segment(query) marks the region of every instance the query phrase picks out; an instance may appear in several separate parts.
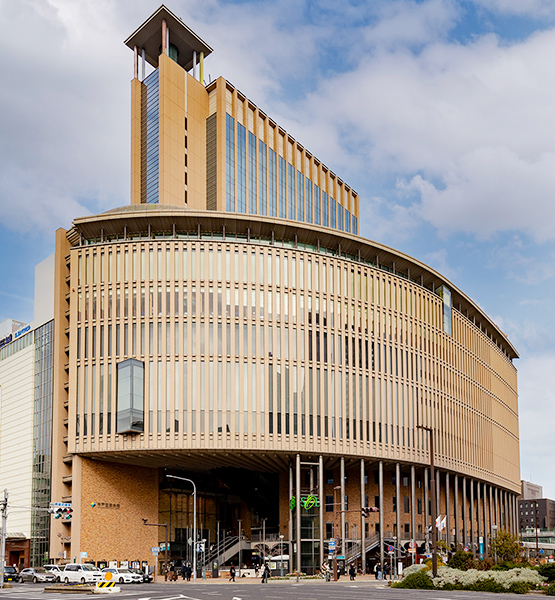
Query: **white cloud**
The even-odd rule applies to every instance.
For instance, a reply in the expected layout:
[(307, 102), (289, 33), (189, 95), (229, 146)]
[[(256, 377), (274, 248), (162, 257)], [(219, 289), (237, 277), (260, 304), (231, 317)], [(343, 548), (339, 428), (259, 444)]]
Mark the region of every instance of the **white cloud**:
[(523, 477), (544, 486), (544, 497), (555, 498), (555, 466), (552, 460), (545, 460), (555, 455), (555, 441), (553, 435), (553, 423), (555, 419), (555, 354), (547, 353), (542, 356), (534, 355), (518, 363), (520, 387), (519, 393), (520, 433), (521, 447), (526, 451), (522, 453), (521, 470)]
[(504, 14), (520, 16), (528, 16), (536, 18), (547, 17), (555, 18), (555, 6), (552, 0), (473, 0), (474, 4), (482, 7), (488, 10)]
[(303, 138), (316, 140), (316, 152), (335, 165), (339, 173), (383, 172), (388, 171), (394, 176), (404, 176), (410, 183), (408, 189), (417, 192), (418, 215), (445, 232), (463, 231), (483, 237), (512, 229), (523, 231), (539, 240), (552, 239), (555, 235), (554, 205), (552, 198), (555, 180), (555, 158), (549, 126), (555, 101), (555, 73), (551, 67), (555, 57), (555, 31), (546, 31), (533, 36), (523, 42), (508, 46), (492, 35), (479, 38), (469, 45), (441, 42), (430, 44), (419, 54), (398, 50), (364, 57), (356, 69), (324, 81), (315, 93), (309, 96), (297, 120)]

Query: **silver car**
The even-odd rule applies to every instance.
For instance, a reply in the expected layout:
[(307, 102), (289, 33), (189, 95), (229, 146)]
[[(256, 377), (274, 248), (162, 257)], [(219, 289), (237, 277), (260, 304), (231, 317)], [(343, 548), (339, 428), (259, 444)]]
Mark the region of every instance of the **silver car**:
[(43, 582), (56, 582), (56, 575), (48, 571), (43, 567), (38, 567), (36, 568), (27, 568), (23, 569), (20, 573), (20, 581), (22, 582), (29, 581), (34, 583)]

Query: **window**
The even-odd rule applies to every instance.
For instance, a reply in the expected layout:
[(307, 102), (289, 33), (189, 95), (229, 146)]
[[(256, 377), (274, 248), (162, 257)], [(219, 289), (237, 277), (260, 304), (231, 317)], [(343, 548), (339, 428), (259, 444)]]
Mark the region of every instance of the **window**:
[(410, 507), (409, 498), (410, 497), (406, 496), (404, 498), (404, 511), (405, 513), (409, 513), (410, 511)]
[(326, 484), (328, 484), (333, 485), (334, 481), (333, 475), (333, 471), (331, 470), (326, 470), (325, 472), (325, 476)]
[(393, 496), (392, 499), (392, 512), (397, 512), (397, 500), (396, 496)]
[(325, 498), (325, 508), (326, 512), (333, 512), (334, 504), (333, 495), (326, 495)]
[(117, 433), (138, 433), (144, 431), (144, 363), (135, 359), (129, 359), (117, 364)]
[(404, 523), (404, 530), (405, 534), (410, 534), (410, 524), (408, 523)]
[(326, 538), (328, 539), (332, 539), (334, 536), (334, 523), (332, 522), (326, 522)]
[(402, 484), (404, 487), (408, 487), (409, 485), (409, 476), (405, 474), (403, 474), (402, 479)]

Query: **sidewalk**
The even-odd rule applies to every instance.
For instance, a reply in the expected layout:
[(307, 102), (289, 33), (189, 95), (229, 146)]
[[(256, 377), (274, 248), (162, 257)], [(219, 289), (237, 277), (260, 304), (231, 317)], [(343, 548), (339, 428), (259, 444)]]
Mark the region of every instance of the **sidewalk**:
[[(341, 577), (338, 582), (334, 582), (333, 579), (328, 582), (331, 585), (335, 583), (350, 583), (354, 584), (361, 583), (378, 587), (387, 587), (390, 580), (376, 580), (374, 575), (357, 575), (355, 581), (351, 582), (348, 575)], [(201, 578), (197, 578), (196, 584), (200, 583), (207, 584), (211, 583), (216, 584), (225, 584), (229, 583), (229, 575), (226, 573), (218, 578), (207, 577), (205, 581)], [(236, 577), (235, 583), (248, 584), (261, 584), (261, 577)], [(185, 584), (193, 584), (193, 579), (190, 583), (180, 578), (174, 582), (169, 581), (165, 582), (163, 576), (159, 576), (155, 581), (157, 583), (167, 583), (168, 585)], [(297, 583), (295, 576), (287, 579), (270, 579), (268, 584), (282, 584)], [(311, 579), (313, 578), (300, 578), (298, 583), (317, 583), (326, 584), (325, 580), (321, 578)]]

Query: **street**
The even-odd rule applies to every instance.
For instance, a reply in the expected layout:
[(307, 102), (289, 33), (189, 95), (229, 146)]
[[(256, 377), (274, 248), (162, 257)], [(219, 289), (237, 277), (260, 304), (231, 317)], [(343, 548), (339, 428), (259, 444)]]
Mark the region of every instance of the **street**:
[[(509, 597), (514, 598), (514, 594), (491, 594), (479, 592), (466, 592), (419, 590), (409, 590), (389, 588), (382, 582), (365, 580), (357, 582), (343, 581), (326, 583), (322, 581), (301, 583), (277, 581), (263, 585), (258, 581), (230, 583), (225, 579), (217, 582), (185, 583), (157, 583), (137, 585), (129, 584), (121, 586), (121, 593), (115, 595), (119, 599), (154, 600), (360, 600), (369, 598), (379, 600), (406, 600), (410, 599), (425, 600), (501, 600)], [(25, 600), (68, 599), (68, 594), (44, 593), (44, 584), (17, 584), (11, 589), (0, 590), (1, 599)], [(90, 597), (86, 593), (77, 597)], [(77, 594), (70, 594), (74, 599)]]

